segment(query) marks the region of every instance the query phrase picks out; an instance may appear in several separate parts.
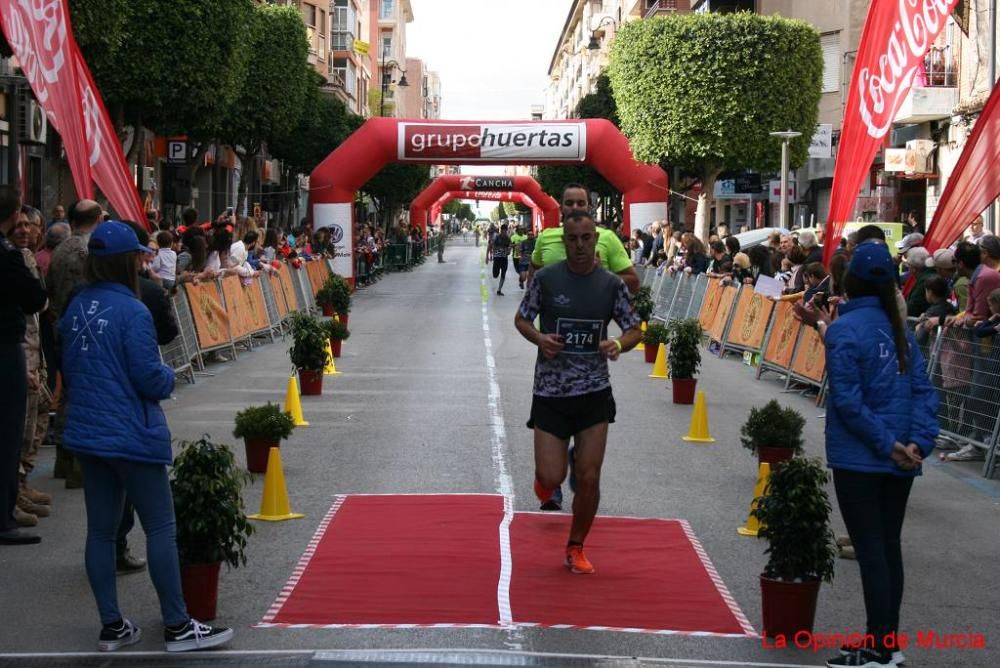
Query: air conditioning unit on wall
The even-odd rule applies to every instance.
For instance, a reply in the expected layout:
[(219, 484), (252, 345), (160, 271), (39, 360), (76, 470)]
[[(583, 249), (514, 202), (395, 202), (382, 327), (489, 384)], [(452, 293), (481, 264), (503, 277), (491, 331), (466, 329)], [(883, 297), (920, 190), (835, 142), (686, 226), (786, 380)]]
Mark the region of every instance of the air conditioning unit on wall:
[(19, 139), (20, 143), (35, 144), (45, 144), (47, 137), (47, 117), (41, 105), (31, 97), (22, 97), (18, 109)]

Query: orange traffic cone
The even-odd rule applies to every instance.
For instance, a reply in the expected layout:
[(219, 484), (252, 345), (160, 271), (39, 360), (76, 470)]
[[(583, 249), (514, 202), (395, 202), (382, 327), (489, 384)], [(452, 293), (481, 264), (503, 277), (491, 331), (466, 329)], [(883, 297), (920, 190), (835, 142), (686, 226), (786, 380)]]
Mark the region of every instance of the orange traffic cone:
[(261, 502), (260, 512), (247, 516), (251, 519), (267, 521), (278, 521), (302, 518), (303, 514), (291, 512), (281, 460), (279, 447), (270, 447), (264, 485), (264, 491)]
[(290, 413), (296, 427), (306, 426), (310, 425), (304, 418), (302, 411), (298, 386), (295, 375), (290, 376), (287, 387), (285, 402), (283, 408), (284, 412)]
[(666, 348), (664, 343), (660, 343), (658, 348), (655, 362), (653, 370), (649, 376), (650, 378), (665, 379), (669, 377), (667, 371)]
[(707, 443), (715, 442), (715, 439), (710, 435), (708, 419), (708, 411), (704, 391), (698, 391), (690, 425), (688, 434), (682, 438), (686, 441)]
[(746, 536), (757, 536), (761, 527), (759, 520), (753, 515), (753, 511), (758, 507), (758, 498), (764, 496), (767, 488), (767, 484), (770, 473), (770, 465), (766, 462), (760, 464), (758, 474), (757, 482), (755, 486), (747, 520), (745, 525), (737, 528), (737, 532), (741, 535)]

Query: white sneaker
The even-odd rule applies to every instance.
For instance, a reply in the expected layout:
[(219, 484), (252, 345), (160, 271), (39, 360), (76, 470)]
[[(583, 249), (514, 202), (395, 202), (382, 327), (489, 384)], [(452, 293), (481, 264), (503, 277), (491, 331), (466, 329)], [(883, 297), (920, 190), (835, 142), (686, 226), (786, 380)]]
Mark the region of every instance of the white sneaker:
[(985, 457), (984, 452), (974, 445), (969, 444), (964, 446), (956, 452), (949, 453), (944, 457), (948, 461), (984, 461)]

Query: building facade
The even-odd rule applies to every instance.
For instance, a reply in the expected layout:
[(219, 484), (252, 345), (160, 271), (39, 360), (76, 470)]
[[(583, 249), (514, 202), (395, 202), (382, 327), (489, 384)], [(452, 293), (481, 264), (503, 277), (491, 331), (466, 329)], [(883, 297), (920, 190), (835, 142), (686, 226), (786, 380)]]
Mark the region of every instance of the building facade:
[[(380, 77), (376, 77), (379, 86), (373, 98), (373, 115), (382, 115), (402, 118), (410, 116), (410, 111), (407, 107), (404, 87), (399, 85), (406, 70), (406, 26), (415, 20), (410, 0), (372, 0), (373, 5), (378, 4), (377, 10), (372, 13), (378, 29), (375, 31), (377, 48), (372, 51), (373, 60), (372, 71), (380, 73)], [(412, 85), (408, 76), (407, 85)]]

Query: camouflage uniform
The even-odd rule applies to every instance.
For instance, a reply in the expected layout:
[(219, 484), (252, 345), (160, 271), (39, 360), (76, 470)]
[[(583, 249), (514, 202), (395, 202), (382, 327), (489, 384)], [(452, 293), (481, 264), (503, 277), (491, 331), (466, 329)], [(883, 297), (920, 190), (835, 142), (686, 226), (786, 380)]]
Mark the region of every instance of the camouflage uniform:
[[(29, 377), (34, 375), (39, 384), (33, 390), (29, 385), (23, 447), (21, 451), (21, 476), (23, 484), (27, 475), (33, 471), (39, 447), (48, 427), (50, 403), (50, 396), (47, 383), (47, 372), (42, 354), (39, 327), (39, 317), (46, 317), (45, 313), (26, 316), (26, 331), (23, 345)], [(34, 256), (29, 249), (21, 249), (27, 267), (35, 277), (40, 279), (40, 273)]]

